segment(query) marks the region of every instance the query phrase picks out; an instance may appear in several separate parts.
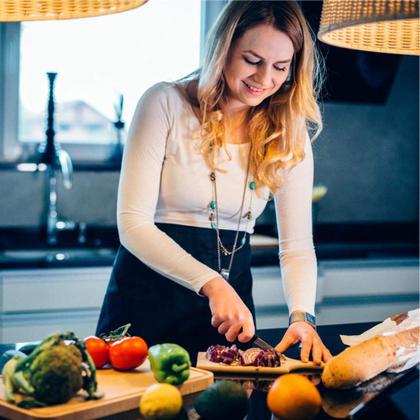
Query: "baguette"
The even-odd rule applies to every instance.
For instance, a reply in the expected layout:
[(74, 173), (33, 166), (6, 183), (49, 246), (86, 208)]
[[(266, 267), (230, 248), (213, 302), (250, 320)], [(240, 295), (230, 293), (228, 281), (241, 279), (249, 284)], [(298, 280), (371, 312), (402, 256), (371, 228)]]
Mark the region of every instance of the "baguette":
[(380, 373), (390, 368), (398, 366), (401, 362), (400, 356), (405, 356), (418, 351), (420, 327), (416, 327), (391, 335), (382, 335), (373, 337), (358, 344), (350, 347), (328, 361), (325, 366), (321, 378), (323, 383), (326, 388), (351, 388), (374, 377)]

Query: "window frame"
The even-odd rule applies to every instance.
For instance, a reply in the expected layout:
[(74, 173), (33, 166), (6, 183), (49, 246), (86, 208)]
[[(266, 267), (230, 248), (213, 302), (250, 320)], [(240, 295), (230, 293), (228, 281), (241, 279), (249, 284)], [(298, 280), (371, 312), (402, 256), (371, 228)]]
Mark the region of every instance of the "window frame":
[[(36, 148), (39, 143), (24, 143), (19, 141), (18, 136), (19, 110), (19, 85), (20, 63), (20, 22), (0, 22), (0, 54), (2, 58), (0, 62), (0, 166), (7, 164), (15, 164), (23, 162), (33, 162), (36, 155)], [(69, 153), (74, 163), (88, 164), (90, 166), (112, 163), (113, 144), (84, 144), (68, 142), (64, 147)], [(205, 40), (208, 32), (215, 19), (228, 0), (201, 0), (200, 35), (200, 50), (199, 54), (201, 62), (203, 56)]]
[(20, 23), (0, 23), (0, 52), (2, 59), (0, 62), (0, 159), (3, 161), (12, 161), (18, 159), (21, 153), (21, 147), (18, 140), (19, 95), (19, 56), (20, 34)]

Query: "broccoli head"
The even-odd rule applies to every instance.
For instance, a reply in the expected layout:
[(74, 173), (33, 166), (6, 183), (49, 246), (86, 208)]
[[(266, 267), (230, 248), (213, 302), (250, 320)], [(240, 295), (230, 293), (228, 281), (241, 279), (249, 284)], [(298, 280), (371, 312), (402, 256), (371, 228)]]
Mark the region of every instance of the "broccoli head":
[(34, 397), (38, 400), (48, 405), (64, 403), (68, 401), (71, 397), (81, 389), (83, 384), (82, 377), (82, 359), (79, 351), (78, 358), (74, 353), (71, 348), (77, 350), (73, 345), (60, 345), (44, 351), (37, 356), (30, 367), (31, 384), (34, 389)]
[[(87, 352), (83, 341), (76, 338), (73, 333), (56, 333), (45, 339), (26, 357), (15, 356), (7, 362), (3, 369), (3, 377), (6, 387), (6, 396), (7, 400), (25, 408), (65, 403), (82, 388), (88, 393), (88, 399), (96, 399), (102, 396), (96, 393), (97, 386), (94, 362)], [(66, 345), (65, 340), (72, 342)]]

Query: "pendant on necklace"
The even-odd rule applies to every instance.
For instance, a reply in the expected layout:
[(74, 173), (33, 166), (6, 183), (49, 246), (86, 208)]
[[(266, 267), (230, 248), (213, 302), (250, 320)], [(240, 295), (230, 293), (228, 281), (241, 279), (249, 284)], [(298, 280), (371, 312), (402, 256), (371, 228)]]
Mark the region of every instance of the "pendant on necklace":
[(229, 280), (229, 274), (230, 274), (228, 269), (224, 269), (222, 268), (220, 273), (223, 278), (227, 281)]

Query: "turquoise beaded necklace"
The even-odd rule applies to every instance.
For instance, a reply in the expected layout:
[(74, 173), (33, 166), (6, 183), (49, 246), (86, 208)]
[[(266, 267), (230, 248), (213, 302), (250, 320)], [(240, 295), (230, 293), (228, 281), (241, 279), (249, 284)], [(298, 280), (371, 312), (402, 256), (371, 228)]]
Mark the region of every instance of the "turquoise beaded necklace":
[[(246, 244), (246, 235), (249, 222), (252, 216), (251, 207), (252, 209), (252, 200), (253, 196), (252, 192), (256, 189), (256, 184), (253, 180), (248, 183), (249, 175), (250, 160), (248, 157), (248, 162), (245, 181), (243, 191), (236, 232), (232, 250), (228, 250), (223, 244), (220, 236), (219, 223), (219, 204), (217, 194), (216, 172), (212, 171), (210, 174), (210, 179), (212, 183), (212, 199), (209, 204), (209, 219), (211, 228), (216, 231), (217, 243), (218, 270), (223, 278), (228, 281), (235, 253), (241, 249)], [(243, 215), (247, 186), (251, 191), (251, 197), (250, 197), (248, 210)], [(246, 217), (246, 225), (239, 246), (237, 247), (239, 236), (241, 220)], [(221, 261), (221, 253), (230, 257), (228, 268), (222, 268)]]

